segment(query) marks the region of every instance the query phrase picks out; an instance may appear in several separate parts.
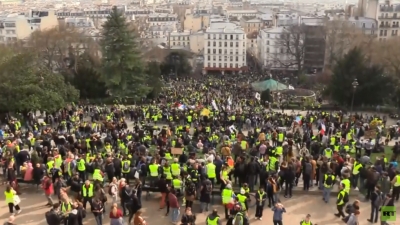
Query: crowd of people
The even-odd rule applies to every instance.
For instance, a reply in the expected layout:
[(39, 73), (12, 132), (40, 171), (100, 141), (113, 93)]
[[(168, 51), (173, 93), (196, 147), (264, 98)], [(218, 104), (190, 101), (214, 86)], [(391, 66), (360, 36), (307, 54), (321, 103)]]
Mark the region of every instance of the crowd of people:
[[(366, 190), (366, 198), (370, 200), (374, 210), (384, 205), (389, 206), (399, 199), (400, 187), (400, 175), (397, 169), (397, 160), (400, 150), (397, 144), (393, 147), (393, 156), (389, 158), (384, 154), (376, 160), (369, 157), (381, 145), (385, 123), (378, 115), (370, 117), (359, 115), (349, 118), (342, 112), (325, 112), (317, 109), (303, 114), (278, 112), (266, 108), (251, 89), (239, 85), (238, 81), (227, 82), (220, 79), (209, 79), (200, 83), (193, 80), (173, 83), (173, 89), (164, 89), (157, 101), (125, 107), (117, 104), (111, 107), (88, 105), (71, 105), (53, 114), (44, 113), (38, 118), (32, 113), (23, 125), (18, 119), (11, 119), (0, 134), (3, 141), (2, 156), (3, 173), (8, 185), (4, 194), (11, 214), (10, 222), (21, 212), (19, 196), (19, 182), (30, 182), (44, 189), (50, 211), (45, 216), (49, 225), (83, 225), (88, 204), (97, 224), (102, 225), (104, 216), (108, 212), (111, 225), (122, 225), (126, 219), (128, 223), (146, 225), (142, 215), (142, 192), (147, 197), (153, 192), (161, 192), (160, 209), (165, 209), (174, 224), (193, 225), (196, 221), (196, 213), (210, 211), (216, 195), (221, 197), (227, 224), (246, 225), (250, 222), (248, 211), (251, 198), (250, 193), (254, 193), (256, 203), (255, 218), (262, 221), (265, 205), (273, 210), (273, 225), (282, 225), (285, 209), (279, 197), (291, 198), (293, 188), (302, 178), (305, 192), (315, 183), (323, 192), (323, 200), (328, 204), (333, 186), (337, 183), (340, 189), (337, 199), (338, 215), (349, 225), (358, 224), (357, 219), (360, 212), (355, 202), (347, 211), (350, 216), (345, 216), (343, 212), (348, 201), (351, 188)], [(216, 210), (212, 210), (206, 221), (207, 225), (219, 225), (223, 219)], [(364, 138), (368, 128), (363, 125), (375, 120), (383, 127), (378, 127), (371, 138)], [(299, 224), (311, 224), (311, 216), (307, 215)], [(198, 200), (201, 204), (200, 210), (193, 210), (193, 203)], [(373, 211), (371, 221), (377, 221), (377, 213)], [(185, 206), (185, 213), (180, 216), (180, 209)]]

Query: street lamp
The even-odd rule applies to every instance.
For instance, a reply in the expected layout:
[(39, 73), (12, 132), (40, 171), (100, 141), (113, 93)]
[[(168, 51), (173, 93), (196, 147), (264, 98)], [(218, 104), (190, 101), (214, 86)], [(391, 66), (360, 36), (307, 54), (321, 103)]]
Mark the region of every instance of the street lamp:
[(353, 92), (352, 97), (351, 108), (351, 112), (350, 116), (352, 114), (353, 110), (354, 98), (356, 89), (359, 84), (357, 80), (358, 79), (354, 79), (353, 83), (352, 81)]

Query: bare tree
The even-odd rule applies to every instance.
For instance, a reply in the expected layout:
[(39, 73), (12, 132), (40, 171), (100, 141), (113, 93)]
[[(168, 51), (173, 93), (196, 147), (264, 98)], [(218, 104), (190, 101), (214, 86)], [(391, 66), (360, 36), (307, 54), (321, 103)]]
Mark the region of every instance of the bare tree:
[(303, 66), (305, 47), (304, 43), (305, 35), (305, 28), (303, 25), (295, 26), (291, 26), (287, 28), (284, 28), (280, 38), (276, 43), (278, 48), (275, 53), (273, 53), (274, 62), (275, 61), (279, 63), (281, 67), (288, 68), (296, 68), (299, 73), (303, 70)]
[(373, 46), (372, 62), (378, 64), (382, 65), (385, 70), (386, 73), (392, 76), (400, 83), (400, 38), (396, 37), (394, 37), (382, 42), (375, 42)]
[(326, 63), (329, 68), (335, 64), (338, 59), (339, 59), (351, 49), (355, 47), (359, 47), (366, 51), (364, 52), (367, 54), (371, 53), (372, 45), (374, 41), (374, 36), (365, 34), (362, 30), (357, 28), (352, 24), (345, 20), (327, 20), (325, 23), (325, 38), (326, 48), (325, 57)]
[(44, 60), (48, 68), (54, 71), (64, 71), (75, 67), (81, 53), (87, 50), (96, 55), (96, 44), (93, 38), (83, 32), (71, 27), (66, 27), (65, 25), (61, 25), (55, 28), (47, 30), (34, 32), (27, 41), (26, 45), (32, 50), (37, 52), (39, 54), (40, 58)]

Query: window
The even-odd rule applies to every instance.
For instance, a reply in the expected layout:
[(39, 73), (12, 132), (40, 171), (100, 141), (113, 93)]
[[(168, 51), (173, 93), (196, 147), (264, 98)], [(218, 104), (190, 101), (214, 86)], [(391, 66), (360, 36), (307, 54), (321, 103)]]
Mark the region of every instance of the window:
[(210, 49), (207, 49), (207, 53), (210, 54), (211, 54), (211, 53)]
[(239, 47), (239, 43), (237, 41), (236, 43), (236, 47)]
[(208, 34), (208, 39), (210, 39), (210, 34)]
[(208, 41), (208, 48), (210, 45), (210, 41)]
[(224, 63), (224, 68), (227, 68), (227, 63)]
[(14, 23), (4, 23), (4, 26), (7, 27), (16, 27), (16, 24)]
[(224, 42), (224, 47), (227, 47), (227, 42)]
[(209, 66), (207, 67), (211, 67), (211, 63), (206, 64)]
[(236, 35), (236, 40), (239, 40), (239, 35)]
[(223, 64), (219, 63), (219, 68), (221, 68), (221, 65)]
[(362, 28), (365, 28), (365, 23), (363, 23), (362, 26)]
[(233, 64), (231, 63), (230, 62), (230, 67), (228, 68), (233, 68)]
[(387, 30), (384, 30), (384, 36), (387, 36)]
[(216, 35), (214, 33), (213, 35), (213, 39), (216, 39)]
[(383, 36), (383, 30), (380, 30), (380, 36)]
[(269, 45), (269, 40), (267, 40), (266, 45)]
[(270, 38), (270, 34), (267, 34), (267, 38)]
[(218, 58), (219, 61), (222, 61), (222, 57), (220, 55)]
[(238, 68), (238, 63), (235, 63), (235, 68)]
[(233, 42), (230, 42), (230, 47), (233, 47)]
[(222, 47), (222, 43), (220, 41), (219, 43), (219, 47)]
[(213, 41), (213, 47), (216, 47), (216, 43), (217, 42)]
[(213, 49), (213, 54), (216, 54), (216, 49)]
[(230, 35), (230, 39), (233, 40), (233, 35)]
[(225, 41), (227, 39), (227, 35), (225, 35)]
[(216, 67), (216, 63), (213, 63), (213, 67), (215, 68)]
[(233, 61), (233, 56), (230, 56), (230, 61)]
[(269, 48), (266, 48), (266, 52), (269, 53)]
[(222, 49), (219, 49), (218, 53), (219, 51), (219, 54), (222, 54)]
[(227, 50), (225, 48), (224, 50), (224, 54), (227, 54)]
[(216, 56), (213, 56), (213, 61), (216, 61)]
[(211, 58), (209, 54), (207, 57), (208, 62), (209, 61), (210, 61)]

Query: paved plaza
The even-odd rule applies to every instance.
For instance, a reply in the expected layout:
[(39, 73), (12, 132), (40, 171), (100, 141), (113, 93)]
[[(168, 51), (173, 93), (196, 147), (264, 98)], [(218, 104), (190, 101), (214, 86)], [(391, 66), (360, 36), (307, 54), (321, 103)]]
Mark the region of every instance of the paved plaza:
[[(340, 225), (344, 223), (333, 215), (335, 212), (335, 197), (331, 197), (331, 204), (326, 204), (322, 201), (321, 196), (317, 195), (296, 194), (290, 199), (281, 198), (282, 202), (288, 212), (284, 216), (283, 224), (290, 225), (296, 225), (308, 214), (312, 214), (312, 223), (320, 225)], [(21, 214), (17, 215), (15, 223), (19, 225), (47, 225), (44, 216), (45, 212), (50, 209), (44, 206), (46, 202), (45, 196), (40, 192), (33, 191), (34, 187), (27, 190), (24, 186), (21, 198), (22, 201), (20, 205), (22, 209)], [(158, 224), (170, 224), (169, 218), (165, 217), (165, 209), (161, 211), (158, 206), (159, 197), (159, 193), (153, 193), (148, 201), (143, 200), (143, 206), (144, 216), (149, 225)], [(263, 221), (259, 221), (254, 219), (255, 208), (251, 208), (249, 212), (250, 218), (250, 224), (261, 225), (272, 224), (272, 212), (268, 207), (264, 211)], [(364, 225), (371, 224), (365, 220), (369, 217), (370, 209), (370, 203), (361, 203), (360, 225)], [(8, 209), (2, 196), (0, 203), (0, 225), (9, 217)], [(197, 218), (196, 225), (204, 225), (208, 213), (196, 213)], [(85, 225), (93, 225), (95, 222), (92, 214), (90, 212), (84, 222)], [(223, 208), (218, 204), (213, 206), (219, 210), (220, 214), (223, 218)], [(105, 225), (109, 224), (108, 212), (104, 221)], [(393, 222), (389, 225), (399, 225), (400, 222)], [(199, 208), (195, 202), (194, 211)], [(351, 197), (350, 202), (354, 201), (356, 197)], [(109, 209), (110, 205), (106, 205), (109, 213)], [(5, 186), (3, 186), (1, 191), (2, 194)], [(400, 211), (396, 214), (400, 217)], [(399, 209), (400, 204), (396, 205)]]

